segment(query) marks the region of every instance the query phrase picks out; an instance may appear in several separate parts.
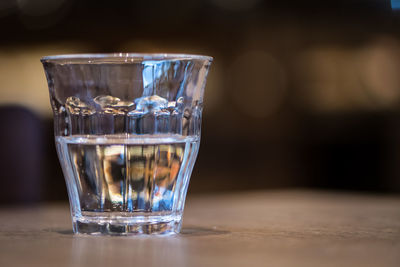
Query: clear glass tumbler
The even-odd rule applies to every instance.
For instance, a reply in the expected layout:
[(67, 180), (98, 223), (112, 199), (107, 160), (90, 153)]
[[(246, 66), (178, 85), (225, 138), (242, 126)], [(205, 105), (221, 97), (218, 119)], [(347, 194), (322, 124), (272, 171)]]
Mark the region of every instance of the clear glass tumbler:
[(69, 196), (74, 233), (91, 234), (157, 234), (178, 233), (181, 227), (183, 210), (189, 181), (199, 148), (204, 89), (208, 70), (213, 58), (204, 56), (177, 54), (141, 54), (120, 53), (116, 54), (90, 54), (49, 56), (41, 59), (46, 73), (54, 117), (55, 136), (58, 154), (65, 178)]

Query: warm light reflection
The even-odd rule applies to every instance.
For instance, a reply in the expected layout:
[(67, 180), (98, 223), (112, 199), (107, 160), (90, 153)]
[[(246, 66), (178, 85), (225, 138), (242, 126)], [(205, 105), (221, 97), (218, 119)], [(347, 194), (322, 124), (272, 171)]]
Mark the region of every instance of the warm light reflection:
[[(264, 50), (257, 50), (255, 45), (246, 52), (239, 55), (231, 61), (221, 55), (210, 52), (215, 58), (215, 63), (212, 67), (205, 92), (205, 113), (215, 113), (225, 109), (227, 104), (232, 103), (238, 111), (255, 118), (265, 118), (274, 114), (281, 108), (286, 96), (295, 96), (295, 104), (311, 112), (335, 112), (361, 110), (395, 109), (400, 100), (400, 77), (397, 73), (400, 68), (400, 42), (391, 36), (376, 36), (370, 41), (356, 46), (336, 45), (314, 45), (301, 52), (295, 51), (285, 58)], [(0, 104), (18, 104), (29, 107), (36, 111), (47, 115), (51, 114), (43, 71), (39, 60), (43, 55), (87, 52), (91, 50), (81, 44), (61, 43), (56, 45), (8, 47), (0, 47), (0, 78), (2, 82), (0, 86)], [(180, 44), (175, 46), (171, 43), (159, 44), (139, 40), (126, 43), (120, 51), (147, 52), (179, 52), (207, 54), (199, 48), (189, 45), (192, 49), (181, 49), (177, 47), (187, 44)], [(286, 69), (287, 59), (293, 60), (293, 69)]]
[(366, 91), (374, 105), (377, 107), (392, 108), (400, 101), (400, 77), (398, 74), (400, 70), (400, 45), (398, 41), (391, 38), (384, 38), (377, 40), (365, 48), (360, 54), (362, 64), (361, 73), (361, 79)]
[(65, 43), (63, 44), (54, 44), (46, 46), (34, 47), (27, 47), (23, 46), (13, 48), (9, 47), (0, 49), (0, 78), (1, 82), (0, 87), (0, 104), (16, 104), (26, 106), (44, 115), (51, 116), (51, 110), (49, 102), (49, 98), (46, 81), (44, 74), (42, 65), (39, 61), (41, 57), (48, 55), (83, 52), (81, 51), (87, 51), (87, 48), (80, 44)]
[(360, 110), (393, 109), (399, 101), (400, 97), (399, 86), (400, 88), (400, 79), (397, 73), (400, 68), (400, 46), (394, 39), (383, 39), (378, 38), (364, 47), (351, 48), (343, 46), (322, 46), (312, 48), (302, 53), (297, 59), (295, 66), (295, 79), (298, 86), (299, 104), (306, 109), (327, 112), (339, 111)]

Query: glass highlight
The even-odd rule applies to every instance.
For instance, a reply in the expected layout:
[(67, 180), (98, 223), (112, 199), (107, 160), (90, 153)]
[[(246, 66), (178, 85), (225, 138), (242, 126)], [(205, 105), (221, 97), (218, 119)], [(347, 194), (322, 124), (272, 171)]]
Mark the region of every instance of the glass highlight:
[(212, 57), (178, 54), (141, 54), (117, 53), (115, 54), (93, 54), (50, 56), (41, 59), (46, 73), (54, 117), (55, 136), (58, 154), (66, 182), (69, 197), (74, 233), (123, 235), (138, 234), (161, 234), (180, 233), (185, 200), (191, 173), (198, 153), (200, 138), (204, 88)]

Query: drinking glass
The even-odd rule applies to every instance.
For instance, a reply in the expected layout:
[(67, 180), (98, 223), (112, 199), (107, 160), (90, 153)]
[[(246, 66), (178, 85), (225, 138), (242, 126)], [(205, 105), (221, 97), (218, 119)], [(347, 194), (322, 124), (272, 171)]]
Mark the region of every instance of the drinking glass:
[(178, 54), (143, 54), (118, 53), (114, 54), (87, 54), (48, 56), (41, 59), (46, 73), (54, 119), (55, 140), (59, 159), (63, 170), (69, 198), (74, 233), (127, 235), (132, 234), (160, 234), (179, 233), (181, 226), (185, 200), (190, 177), (199, 149), (204, 88), (208, 71), (212, 58), (205, 56)]

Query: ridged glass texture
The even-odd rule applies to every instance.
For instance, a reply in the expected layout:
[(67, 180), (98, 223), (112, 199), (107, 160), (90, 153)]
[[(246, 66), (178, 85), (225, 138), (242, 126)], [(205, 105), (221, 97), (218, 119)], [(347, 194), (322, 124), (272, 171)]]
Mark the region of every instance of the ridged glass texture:
[(199, 147), (204, 88), (208, 71), (212, 58), (204, 56), (173, 54), (120, 54), (96, 54), (53, 56), (42, 58), (49, 88), (51, 105), (54, 113), (54, 125), (57, 150), (64, 174), (69, 196), (74, 232), (92, 234), (157, 234), (176, 233), (180, 231), (186, 194), (190, 177)]

